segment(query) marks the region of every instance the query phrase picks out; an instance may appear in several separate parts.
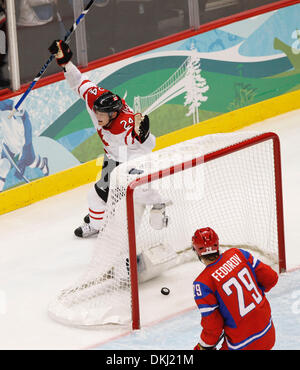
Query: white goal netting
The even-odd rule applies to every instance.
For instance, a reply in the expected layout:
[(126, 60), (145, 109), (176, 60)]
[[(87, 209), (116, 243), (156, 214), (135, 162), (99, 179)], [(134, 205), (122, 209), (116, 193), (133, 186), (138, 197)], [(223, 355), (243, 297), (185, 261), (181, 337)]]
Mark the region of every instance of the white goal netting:
[[(196, 257), (191, 250), (191, 237), (197, 228), (210, 226), (218, 233), (221, 244), (226, 246), (241, 246), (255, 253), (259, 253), (259, 257), (278, 269), (278, 239), (276, 197), (276, 183), (274, 169), (273, 139), (271, 139), (231, 152), (229, 151), (238, 143), (243, 143), (260, 135), (254, 132), (241, 133), (218, 134), (195, 138), (152, 153), (121, 165), (112, 172), (110, 190), (104, 224), (95, 243), (94, 251), (89, 266), (79, 279), (61, 292), (49, 305), (49, 313), (52, 318), (63, 323), (78, 326), (96, 326), (110, 323), (123, 324), (131, 324), (131, 294), (130, 289), (127, 199), (127, 188), (135, 179), (147, 176), (147, 183), (136, 188), (134, 194), (135, 238), (136, 242), (139, 278), (140, 282), (155, 277), (162, 271)], [(158, 231), (152, 227), (149, 221), (153, 203), (166, 203), (165, 214), (168, 218), (167, 226)], [(164, 169), (164, 175), (154, 181), (151, 175)], [(190, 167), (182, 165), (190, 161), (197, 165)], [(208, 154), (217, 152), (222, 156), (213, 157)]]

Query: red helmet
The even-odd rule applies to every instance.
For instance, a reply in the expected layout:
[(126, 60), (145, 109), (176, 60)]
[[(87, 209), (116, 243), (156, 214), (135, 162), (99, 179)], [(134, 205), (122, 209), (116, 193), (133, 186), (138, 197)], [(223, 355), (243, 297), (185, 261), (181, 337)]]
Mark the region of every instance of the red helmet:
[(219, 251), (219, 240), (218, 236), (214, 230), (209, 227), (205, 227), (207, 228), (203, 228), (196, 230), (192, 238), (192, 244), (194, 249), (199, 256), (207, 255), (210, 254), (215, 253)]

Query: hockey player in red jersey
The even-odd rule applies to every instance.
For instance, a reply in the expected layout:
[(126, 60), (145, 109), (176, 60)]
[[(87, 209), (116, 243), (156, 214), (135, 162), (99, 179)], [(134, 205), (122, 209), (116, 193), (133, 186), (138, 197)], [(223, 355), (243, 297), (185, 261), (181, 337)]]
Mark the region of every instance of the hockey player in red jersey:
[(72, 56), (72, 52), (67, 44), (60, 40), (55, 40), (49, 48), (50, 52), (55, 55), (57, 62), (64, 70), (64, 74), (67, 81), (70, 86), (86, 103), (86, 108), (98, 134), (102, 141), (105, 153), (104, 156), (101, 179), (97, 182), (88, 194), (89, 215), (84, 218), (84, 224), (75, 230), (75, 235), (79, 237), (88, 237), (98, 233), (103, 221), (109, 189), (110, 175), (113, 169), (121, 163), (151, 152), (155, 145), (155, 138), (150, 132), (150, 127), (148, 115), (135, 114), (125, 101), (115, 94), (106, 89), (99, 87), (82, 74), (76, 66), (71, 62)]
[(192, 245), (200, 261), (206, 266), (194, 282), (194, 299), (201, 313), (201, 322), (202, 330), (199, 343), (195, 346), (194, 350), (215, 349), (223, 336), (224, 338), (221, 349), (238, 350), (271, 350), (275, 343), (275, 329), (272, 321), (270, 304), (264, 294), (276, 285), (278, 278), (277, 273), (270, 267), (259, 260), (243, 249), (231, 248), (220, 255), (218, 235), (210, 227), (197, 229), (192, 238)]

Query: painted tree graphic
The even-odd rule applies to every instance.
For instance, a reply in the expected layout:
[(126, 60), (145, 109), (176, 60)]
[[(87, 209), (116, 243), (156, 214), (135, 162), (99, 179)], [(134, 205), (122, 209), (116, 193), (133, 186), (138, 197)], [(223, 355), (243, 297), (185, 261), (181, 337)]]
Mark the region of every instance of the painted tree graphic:
[(197, 54), (196, 48), (192, 44), (191, 49), (193, 53), (189, 60), (187, 64), (187, 70), (185, 78), (187, 92), (185, 96), (184, 106), (188, 106), (188, 112), (185, 116), (189, 116), (193, 115), (193, 124), (198, 123), (199, 121), (199, 108), (202, 103), (203, 102), (207, 101), (208, 97), (204, 96), (203, 94), (208, 91), (209, 87), (207, 84), (206, 79), (201, 76), (200, 58)]

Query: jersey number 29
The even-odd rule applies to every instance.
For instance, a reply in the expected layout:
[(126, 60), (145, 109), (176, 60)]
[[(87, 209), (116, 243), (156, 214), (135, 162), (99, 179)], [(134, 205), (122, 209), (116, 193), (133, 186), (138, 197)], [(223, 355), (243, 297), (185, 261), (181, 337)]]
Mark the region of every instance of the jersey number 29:
[[(234, 277), (231, 278), (223, 284), (223, 289), (225, 293), (229, 296), (233, 293), (232, 286), (236, 288), (238, 302), (239, 312), (242, 318), (244, 316), (255, 308), (255, 303), (258, 304), (262, 301), (262, 297), (257, 288), (247, 268), (245, 267), (237, 274), (241, 282), (241, 283)], [(253, 300), (250, 304), (246, 306), (244, 296), (243, 290), (246, 288), (247, 291), (252, 292), (251, 297), (252, 295)]]

